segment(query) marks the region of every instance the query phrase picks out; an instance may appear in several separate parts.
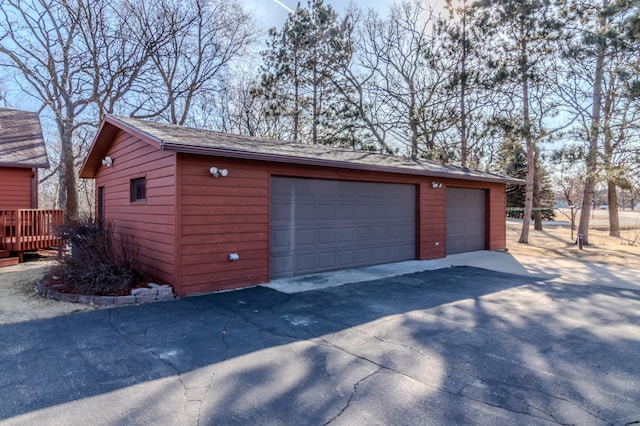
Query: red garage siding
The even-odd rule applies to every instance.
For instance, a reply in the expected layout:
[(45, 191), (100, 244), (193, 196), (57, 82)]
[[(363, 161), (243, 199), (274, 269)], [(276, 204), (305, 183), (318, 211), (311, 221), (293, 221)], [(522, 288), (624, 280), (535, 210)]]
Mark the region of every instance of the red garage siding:
[[(268, 277), (269, 179), (268, 171), (249, 162), (221, 161), (214, 158), (180, 154), (181, 197), (180, 212), (181, 217), (180, 232), (181, 237), (180, 250), (181, 284), (176, 288), (177, 294), (185, 294), (229, 288), (266, 282)], [(211, 166), (229, 169), (229, 176), (215, 178), (208, 172)], [(241, 261), (236, 262), (229, 261), (229, 253), (239, 253)]]
[[(114, 160), (111, 167), (101, 166), (96, 175), (96, 187), (104, 187), (104, 214), (107, 221), (114, 226), (116, 239), (121, 235), (133, 240), (138, 249), (139, 257), (143, 271), (169, 283), (175, 283), (175, 208), (176, 204), (175, 189), (176, 176), (175, 153), (160, 151), (146, 143), (122, 131), (117, 134), (107, 154)], [(146, 177), (146, 200), (141, 202), (130, 202), (130, 180), (141, 177)]]
[(32, 207), (32, 168), (10, 168), (0, 167), (0, 210), (28, 209), (37, 208), (37, 204)]
[[(264, 283), (269, 281), (269, 188), (271, 175), (313, 178), (413, 184), (418, 187), (417, 218), (416, 259), (425, 260), (445, 257), (446, 229), (446, 184), (464, 187), (487, 189), (494, 206), (500, 206), (500, 198), (504, 199), (504, 185), (487, 183), (373, 172), (221, 158), (183, 154), (179, 154), (180, 186), (179, 231), (180, 284), (176, 285), (177, 294), (190, 294)], [(491, 249), (504, 249), (505, 222), (503, 209), (489, 215), (488, 230), (491, 238), (498, 237), (498, 241), (491, 241)], [(215, 178), (208, 172), (211, 166), (228, 169), (228, 176)], [(241, 259), (236, 262), (229, 261), (229, 253), (238, 253)], [(432, 188), (433, 180), (445, 184), (440, 188)]]

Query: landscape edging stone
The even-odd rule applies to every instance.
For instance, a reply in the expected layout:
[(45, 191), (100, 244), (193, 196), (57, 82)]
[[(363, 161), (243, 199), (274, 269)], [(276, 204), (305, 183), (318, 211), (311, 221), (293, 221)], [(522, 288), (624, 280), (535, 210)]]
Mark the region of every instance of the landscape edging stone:
[(65, 301), (74, 303), (91, 304), (102, 306), (117, 305), (115, 306), (142, 304), (172, 300), (175, 298), (172, 287), (167, 285), (160, 285), (153, 283), (149, 283), (146, 288), (137, 288), (131, 290), (132, 295), (118, 296), (104, 296), (86, 295), (60, 292), (44, 285), (44, 280), (41, 280), (36, 287), (36, 292), (43, 296), (56, 300)]

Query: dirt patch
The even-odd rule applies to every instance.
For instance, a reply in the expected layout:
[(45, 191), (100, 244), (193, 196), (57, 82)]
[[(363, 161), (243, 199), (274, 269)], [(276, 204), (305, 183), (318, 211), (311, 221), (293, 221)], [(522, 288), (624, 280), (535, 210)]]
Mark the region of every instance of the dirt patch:
[(95, 309), (92, 306), (63, 302), (48, 299), (41, 296), (35, 292), (35, 286), (53, 264), (54, 260), (47, 258), (40, 259), (32, 259), (25, 263), (16, 266), (0, 268), (0, 324), (4, 324), (50, 318), (71, 313)]

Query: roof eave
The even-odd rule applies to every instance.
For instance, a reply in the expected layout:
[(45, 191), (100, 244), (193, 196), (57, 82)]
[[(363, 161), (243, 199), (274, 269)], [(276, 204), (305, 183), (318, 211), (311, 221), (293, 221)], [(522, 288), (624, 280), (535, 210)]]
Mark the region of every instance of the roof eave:
[(329, 167), (358, 170), (377, 172), (427, 176), (438, 178), (458, 179), (485, 182), (490, 182), (519, 185), (524, 184), (524, 181), (518, 179), (487, 176), (476, 176), (472, 174), (460, 174), (438, 171), (421, 170), (390, 166), (381, 166), (357, 163), (335, 160), (326, 160), (318, 158), (309, 158), (288, 156), (279, 154), (268, 154), (226, 149), (179, 144), (173, 144), (169, 142), (165, 142), (162, 149), (184, 153), (251, 160), (264, 161), (315, 166)]
[(157, 144), (162, 150), (162, 141), (142, 131), (119, 120), (115, 117), (110, 115), (106, 115), (103, 120), (84, 161), (80, 170), (79, 177), (87, 179), (93, 179), (101, 165), (101, 162), (104, 156), (108, 151), (118, 131), (122, 130), (150, 144)]
[(22, 163), (0, 163), (0, 167), (13, 168), (30, 168), (45, 169), (49, 169), (51, 165), (47, 162), (45, 163), (28, 164)]

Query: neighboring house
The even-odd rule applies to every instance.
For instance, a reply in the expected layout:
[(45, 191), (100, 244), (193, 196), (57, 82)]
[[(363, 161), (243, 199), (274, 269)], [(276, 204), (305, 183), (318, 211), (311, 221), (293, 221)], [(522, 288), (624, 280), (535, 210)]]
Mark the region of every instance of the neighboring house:
[(497, 175), (472, 171), (439, 163), (336, 148), (330, 146), (298, 144), (215, 132), (112, 116), (107, 116), (102, 123), (80, 172), (80, 177), (96, 179), (96, 217), (112, 224), (117, 232), (131, 236), (139, 247), (139, 258), (145, 271), (173, 285), (178, 296), (265, 283), (275, 278), (407, 260), (443, 258), (448, 254), (487, 249), (502, 250), (506, 246), (505, 185), (522, 181)]
[(8, 109), (0, 109), (0, 266), (13, 262), (6, 259), (11, 251), (17, 253), (21, 260), (24, 251), (58, 245), (59, 239), (52, 237), (52, 226), (60, 222), (62, 212), (57, 210), (38, 210), (38, 169), (50, 167), (43, 138), (38, 113)]
[(43, 138), (38, 113), (7, 109), (0, 109), (0, 183), (0, 210), (11, 209), (38, 209), (38, 169), (46, 169), (50, 167)]

